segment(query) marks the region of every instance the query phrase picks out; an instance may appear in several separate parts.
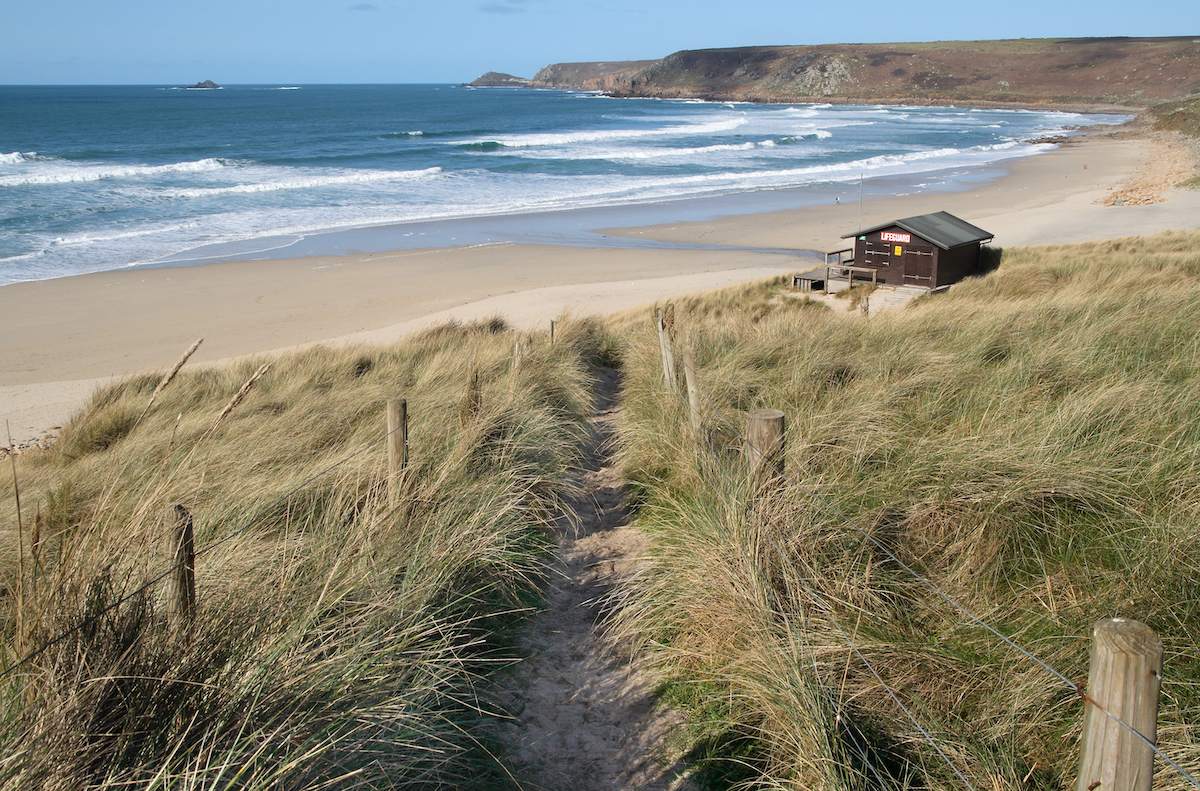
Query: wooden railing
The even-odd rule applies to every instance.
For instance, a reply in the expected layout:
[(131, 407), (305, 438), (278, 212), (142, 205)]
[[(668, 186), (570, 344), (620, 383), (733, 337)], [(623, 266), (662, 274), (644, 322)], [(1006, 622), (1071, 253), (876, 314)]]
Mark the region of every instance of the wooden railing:
[[(825, 263), (826, 267), (837, 266), (842, 266), (854, 263), (853, 252), (853, 247), (825, 253)], [(849, 258), (844, 258), (847, 253), (851, 254)]]

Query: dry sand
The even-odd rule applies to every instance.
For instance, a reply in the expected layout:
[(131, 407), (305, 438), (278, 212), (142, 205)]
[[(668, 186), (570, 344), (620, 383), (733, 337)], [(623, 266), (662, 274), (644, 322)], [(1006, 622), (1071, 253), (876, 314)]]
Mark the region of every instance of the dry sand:
[(500, 705), (512, 718), (500, 722), (496, 735), (503, 759), (528, 791), (608, 791), (612, 789), (642, 789), (646, 791), (693, 791), (680, 748), (685, 740), (673, 738), (684, 724), (683, 715), (660, 704), (656, 690), (659, 679), (644, 657), (632, 657), (606, 633), (605, 612), (635, 574), (647, 548), (647, 538), (630, 524), (627, 486), (613, 458), (615, 431), (619, 413), (619, 375), (612, 369), (596, 370), (596, 404), (576, 481), (581, 493), (571, 498), (568, 510), (578, 521), (561, 518), (558, 525), (559, 548), (541, 609), (529, 619), (517, 642), (525, 659), (497, 681)]
[[(4, 341), (0, 349), (0, 419), (11, 420), (15, 440), (24, 442), (65, 421), (96, 386), (112, 377), (170, 365), (197, 336), (207, 339), (195, 359), (198, 364), (314, 343), (388, 341), (438, 321), (502, 315), (518, 327), (535, 327), (566, 311), (576, 315), (601, 314), (793, 270), (806, 263), (787, 255), (744, 252), (503, 245), (499, 246), (125, 270), (0, 287), (0, 316), (4, 317)], [(1096, 239), (1200, 226), (1200, 191), (1170, 190), (1164, 203), (1105, 207), (1102, 198), (1144, 170), (1152, 149), (1141, 139), (1090, 138), (1048, 154), (1011, 163), (1007, 177), (967, 192), (900, 196), (866, 202), (861, 215), (865, 223), (946, 208), (996, 233), (998, 244), (1031, 244)], [(807, 250), (839, 248), (841, 235), (859, 224), (859, 206), (844, 204), (613, 232), (674, 241)]]

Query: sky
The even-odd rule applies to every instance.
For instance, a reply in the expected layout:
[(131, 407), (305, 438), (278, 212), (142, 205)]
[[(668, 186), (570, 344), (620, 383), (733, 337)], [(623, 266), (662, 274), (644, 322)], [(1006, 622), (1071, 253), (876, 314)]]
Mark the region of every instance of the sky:
[(1036, 37), (1200, 35), (1200, 0), (1006, 0), (993, 4), (969, 0), (820, 2), (804, 0), (339, 0), (2, 0), (0, 34), (0, 84), (181, 84), (209, 78), (221, 83), (265, 83), (462, 82), (492, 69), (530, 77), (540, 66), (557, 61), (659, 58), (679, 49), (749, 45)]

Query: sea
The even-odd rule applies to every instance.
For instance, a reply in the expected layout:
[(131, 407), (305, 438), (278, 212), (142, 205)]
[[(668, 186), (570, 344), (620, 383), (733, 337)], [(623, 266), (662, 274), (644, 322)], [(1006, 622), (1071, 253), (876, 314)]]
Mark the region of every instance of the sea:
[(192, 90), (171, 86), (0, 86), (0, 284), (135, 266), (187, 264), (220, 258), (278, 257), (408, 247), (519, 242), (635, 244), (598, 233), (596, 229), (741, 210), (860, 198), (864, 189), (898, 194), (933, 189), (951, 190), (1000, 174), (1003, 161), (1040, 154), (1055, 147), (1044, 138), (1074, 134), (1090, 125), (1123, 123), (1125, 116), (957, 107), (862, 106), (819, 104), (769, 105), (678, 100), (622, 99), (566, 90), (478, 89), (452, 85), (234, 85), (215, 90)]

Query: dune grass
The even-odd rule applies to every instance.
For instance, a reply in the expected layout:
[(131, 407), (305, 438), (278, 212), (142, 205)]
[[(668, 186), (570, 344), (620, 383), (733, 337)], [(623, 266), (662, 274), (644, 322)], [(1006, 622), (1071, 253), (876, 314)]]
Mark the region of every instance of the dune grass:
[[(688, 427), (683, 398), (664, 393), (656, 337), (644, 314), (615, 323), (626, 362), (621, 458), (642, 502), (637, 523), (651, 538), (648, 566), (619, 602), (618, 634), (655, 656), (669, 679), (668, 698), (692, 710), (696, 746), (710, 786), (802, 789), (963, 788), (1012, 789), (1073, 788), (1083, 710), (1077, 695), (969, 620), (891, 558), (892, 554), (971, 610), (1079, 682), (1085, 681), (1091, 623), (1117, 614), (1145, 621), (1161, 635), (1166, 649), (1159, 744), (1193, 771), (1200, 770), (1199, 605), (1193, 593), (1200, 554), (1200, 234), (1172, 233), (1151, 238), (1005, 251), (997, 271), (896, 312), (860, 320), (791, 297), (779, 282), (678, 302), (678, 343), (694, 348), (704, 424), (698, 435)], [(787, 474), (766, 483), (749, 478), (739, 451), (745, 410), (776, 407), (788, 415)], [(1189, 787), (1159, 761), (1155, 789)], [(905, 707), (934, 739), (936, 748), (908, 718)]]
[[(535, 337), (513, 368), (514, 334), (495, 322), (436, 328), (395, 347), (304, 351), (275, 359), (223, 420), (216, 417), (264, 361), (185, 371), (158, 395), (151, 411), (139, 420), (162, 374), (135, 377), (100, 391), (50, 450), (25, 452), (16, 459), (24, 519), (18, 527), (11, 479), (2, 491), (5, 667), (66, 631), (67, 636), (0, 681), (0, 785), (6, 788), (286, 788), (497, 787), (507, 781), (476, 726), (493, 712), (480, 680), (491, 667), (509, 662), (505, 636), (522, 609), (535, 601), (550, 543), (545, 526), (559, 515), (591, 396), (587, 359), (601, 352), (598, 329), (585, 322), (561, 322), (556, 344)], [(189, 630), (169, 630), (164, 622), (164, 585), (130, 596), (167, 563), (165, 510), (184, 503), (196, 520), (198, 617)], [(397, 480), (387, 479), (384, 403), (397, 395), (409, 399), (412, 464)], [(478, 372), (478, 397), (470, 391), (471, 372)]]

